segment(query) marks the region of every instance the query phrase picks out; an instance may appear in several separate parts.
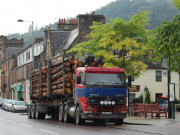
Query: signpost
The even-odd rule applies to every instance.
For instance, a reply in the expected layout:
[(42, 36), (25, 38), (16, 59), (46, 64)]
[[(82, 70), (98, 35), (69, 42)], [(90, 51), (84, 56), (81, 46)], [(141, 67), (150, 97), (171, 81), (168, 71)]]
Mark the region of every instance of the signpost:
[(169, 83), (170, 91), (169, 100), (171, 101), (172, 105), (173, 120), (174, 118), (175, 120), (175, 108), (174, 104), (175, 98), (175, 83)]

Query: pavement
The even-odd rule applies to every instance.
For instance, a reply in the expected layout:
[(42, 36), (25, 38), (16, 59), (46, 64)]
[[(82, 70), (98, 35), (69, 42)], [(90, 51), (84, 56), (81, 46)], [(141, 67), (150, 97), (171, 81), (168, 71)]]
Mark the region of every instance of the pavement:
[(175, 112), (175, 119), (171, 118), (167, 118), (167, 119), (164, 117), (160, 117), (160, 119), (157, 117), (151, 118), (151, 116), (147, 116), (145, 119), (145, 116), (140, 116), (142, 117), (138, 116), (127, 116), (124, 120), (124, 124), (137, 125), (155, 125), (153, 126), (158, 125), (167, 125), (171, 124), (178, 123), (180, 122), (180, 112)]

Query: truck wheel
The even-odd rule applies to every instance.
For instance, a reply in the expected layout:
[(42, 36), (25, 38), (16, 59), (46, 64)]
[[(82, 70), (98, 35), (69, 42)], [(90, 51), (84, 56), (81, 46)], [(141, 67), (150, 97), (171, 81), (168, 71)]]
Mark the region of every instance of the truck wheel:
[(46, 114), (45, 113), (41, 113), (40, 116), (41, 119), (45, 119)]
[(35, 119), (35, 107), (34, 103), (31, 107), (31, 118), (34, 119)]
[(124, 118), (115, 120), (115, 125), (122, 125), (123, 123), (123, 119)]
[(59, 109), (59, 121), (62, 122), (63, 122), (63, 106), (60, 106)]
[(41, 118), (40, 117), (39, 109), (38, 104), (35, 109), (35, 118), (37, 119)]
[(75, 120), (77, 125), (84, 125), (85, 124), (85, 120), (81, 118), (80, 108), (79, 105), (76, 109), (76, 118), (75, 116), (76, 120)]
[(31, 118), (31, 108), (30, 104), (27, 108), (27, 114), (28, 118)]
[(67, 112), (67, 107), (66, 105), (64, 109), (63, 116), (64, 122), (69, 123), (70, 121), (70, 117), (68, 113)]

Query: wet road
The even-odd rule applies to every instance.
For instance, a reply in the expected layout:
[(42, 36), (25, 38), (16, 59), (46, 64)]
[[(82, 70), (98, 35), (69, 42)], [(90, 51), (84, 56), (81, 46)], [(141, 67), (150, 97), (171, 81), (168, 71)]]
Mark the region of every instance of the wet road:
[(102, 135), (166, 135), (175, 134), (179, 135), (179, 133), (180, 123), (176, 123), (169, 125), (161, 125), (157, 126), (149, 125), (134, 125), (124, 124), (120, 126), (114, 125), (113, 123), (99, 124), (93, 123), (89, 121), (83, 126), (76, 125), (72, 123), (63, 123), (56, 121), (58, 120), (53, 120), (49, 118), (47, 118), (44, 120), (28, 119), (26, 115), (22, 115), (18, 113), (14, 113), (8, 112), (5, 111), (0, 109), (0, 135), (52, 135)]

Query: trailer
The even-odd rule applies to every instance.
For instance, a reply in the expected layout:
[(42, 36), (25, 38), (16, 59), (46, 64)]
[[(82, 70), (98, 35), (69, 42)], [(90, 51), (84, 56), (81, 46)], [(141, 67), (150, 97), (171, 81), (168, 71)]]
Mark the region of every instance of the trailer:
[[(88, 55), (84, 63), (80, 62), (76, 59), (72, 58), (65, 58), (62, 56), (61, 60), (51, 61), (47, 61), (47, 66), (43, 67), (39, 66), (39, 69), (31, 73), (30, 80), (30, 98), (31, 102), (28, 106), (27, 113), (28, 118), (37, 119), (44, 119), (47, 114), (54, 118), (59, 119), (60, 122), (74, 122), (79, 125), (85, 124), (85, 120), (92, 120), (95, 122), (102, 121), (106, 121), (113, 122), (116, 124), (122, 124), (124, 119), (127, 114), (127, 86), (125, 74), (125, 70), (122, 68), (106, 68), (102, 67), (102, 60), (95, 61), (93, 55)], [(128, 85), (131, 86), (131, 78), (129, 75), (128, 81)]]

